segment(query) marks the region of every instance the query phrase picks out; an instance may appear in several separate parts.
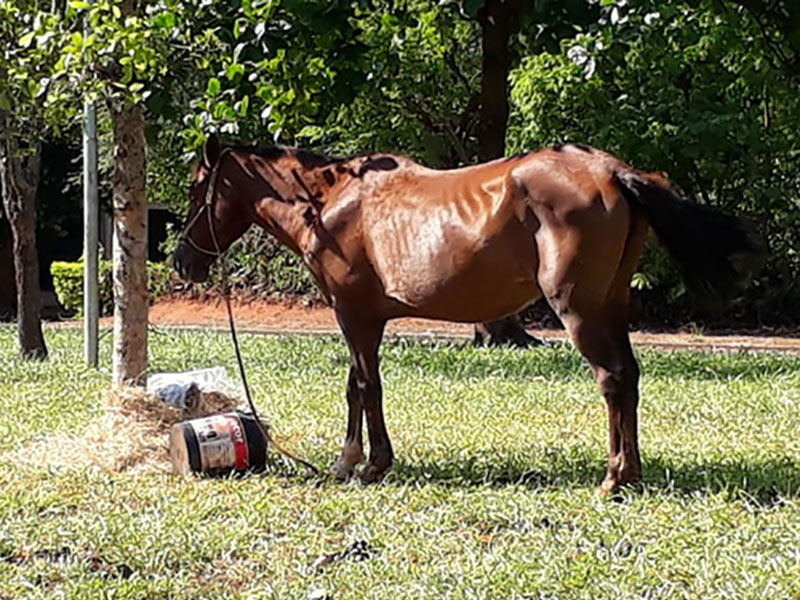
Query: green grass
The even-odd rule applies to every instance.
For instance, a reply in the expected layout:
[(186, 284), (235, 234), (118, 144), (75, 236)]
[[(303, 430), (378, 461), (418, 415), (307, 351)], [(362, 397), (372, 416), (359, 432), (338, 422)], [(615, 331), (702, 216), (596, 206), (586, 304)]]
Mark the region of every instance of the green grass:
[[(594, 489), (603, 476), (606, 444), (605, 408), (581, 358), (567, 346), (528, 350), (479, 350), (455, 345), (392, 341), (383, 348), (385, 410), (397, 457), (395, 468), (382, 485), (337, 484), (279, 471), (243, 479), (185, 480), (159, 475), (102, 474), (0, 463), (0, 598), (290, 598), (381, 599), (461, 598), (799, 598), (800, 582), (800, 360), (791, 357), (642, 352), (641, 442), (646, 481), (613, 501), (598, 499)], [(341, 338), (243, 337), (243, 348), (258, 406), (276, 428), (303, 455), (323, 466), (333, 461), (344, 433), (347, 353)], [(48, 330), (49, 362), (24, 364), (16, 358), (13, 330), (3, 326), (0, 330), (0, 455), (57, 432), (77, 432), (99, 414), (108, 383), (109, 339), (103, 339), (100, 373), (82, 366), (80, 335), (74, 330)], [(236, 372), (227, 336), (160, 332), (151, 334), (152, 371), (177, 370), (222, 364)], [(317, 573), (306, 568), (317, 556), (341, 550), (355, 540), (367, 540), (378, 554), (364, 562), (340, 561)]]

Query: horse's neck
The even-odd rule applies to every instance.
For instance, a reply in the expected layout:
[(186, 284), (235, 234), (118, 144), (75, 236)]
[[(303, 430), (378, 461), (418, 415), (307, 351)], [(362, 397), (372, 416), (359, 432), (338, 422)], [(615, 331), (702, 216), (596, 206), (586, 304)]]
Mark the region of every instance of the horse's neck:
[(281, 170), (280, 175), (281, 179), (280, 184), (270, 182), (268, 177), (263, 177), (262, 183), (253, 203), (256, 223), (273, 235), (282, 243), (294, 251), (300, 253), (304, 252), (310, 226), (319, 215), (324, 198), (316, 178), (306, 170), (299, 168)]

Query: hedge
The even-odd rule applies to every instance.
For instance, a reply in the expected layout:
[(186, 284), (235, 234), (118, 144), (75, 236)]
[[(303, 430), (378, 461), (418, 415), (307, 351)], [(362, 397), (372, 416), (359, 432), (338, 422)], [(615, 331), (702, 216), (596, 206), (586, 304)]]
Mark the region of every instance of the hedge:
[[(55, 292), (59, 301), (65, 309), (81, 316), (83, 308), (83, 287), (84, 263), (82, 259), (75, 262), (69, 262), (57, 261), (52, 263), (50, 269), (53, 279)], [(148, 282), (148, 289), (151, 301), (156, 299), (171, 291), (172, 268), (169, 264), (148, 262), (147, 266)], [(101, 315), (110, 315), (113, 311), (113, 293), (112, 262), (108, 260), (99, 260), (98, 265), (98, 290)]]

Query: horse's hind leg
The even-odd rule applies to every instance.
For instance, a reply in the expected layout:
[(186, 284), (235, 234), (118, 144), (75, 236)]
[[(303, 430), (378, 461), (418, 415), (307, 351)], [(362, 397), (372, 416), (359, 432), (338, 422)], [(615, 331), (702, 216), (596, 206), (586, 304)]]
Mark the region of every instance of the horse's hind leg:
[[(641, 464), (638, 445), (638, 392), (639, 368), (631, 347), (627, 327), (630, 279), (642, 250), (647, 233), (647, 223), (632, 214), (624, 230), (595, 239), (585, 235), (582, 259), (559, 264), (556, 244), (542, 244), (540, 254), (545, 271), (552, 276), (541, 282), (547, 299), (561, 319), (575, 345), (590, 364), (607, 405), (609, 433), (609, 452), (607, 473), (600, 489), (601, 493), (613, 493), (620, 485), (641, 479)], [(611, 251), (615, 248), (620, 253), (615, 256)], [(592, 263), (587, 257), (595, 257)], [(585, 234), (594, 230), (583, 230)]]
[(385, 325), (385, 321), (374, 321), (337, 314), (337, 318), (347, 341), (351, 354), (352, 363), (348, 379), (347, 395), (348, 405), (348, 429), (342, 452), (334, 467), (334, 472), (337, 477), (342, 479), (350, 477), (354, 472), (355, 466), (363, 460), (362, 431), (363, 412), (366, 416), (370, 446), (370, 454), (369, 459), (360, 476), (363, 481), (370, 482), (380, 479), (392, 464), (393, 452), (384, 421), (382, 406), (382, 387), (380, 379), (378, 351)]
[(630, 299), (630, 279), (636, 267), (647, 237), (648, 225), (642, 217), (634, 213), (631, 217), (631, 225), (619, 266), (605, 299), (604, 313), (610, 338), (610, 346), (613, 350), (614, 357), (612, 365), (616, 366), (616, 371), (593, 367), (607, 404), (609, 424), (609, 448), (608, 471), (600, 489), (602, 493), (611, 493), (624, 483), (640, 480), (642, 472), (638, 441), (639, 366), (634, 355), (628, 330), (628, 310)]
[[(621, 485), (641, 479), (642, 471), (638, 440), (638, 414), (639, 394), (638, 387), (640, 370), (632, 350), (627, 329), (627, 318), (622, 319), (621, 324), (616, 310), (622, 307), (607, 307), (607, 316), (611, 323), (611, 337), (614, 354), (609, 365), (593, 364), (593, 370), (607, 404), (609, 435), (609, 452), (607, 473), (600, 488), (601, 493), (612, 493)], [(627, 316), (627, 305), (622, 313)]]
[(639, 368), (630, 346), (626, 329), (619, 328), (620, 320), (603, 306), (603, 310), (572, 310), (562, 319), (575, 345), (591, 365), (594, 375), (607, 404), (609, 435), (609, 451), (607, 473), (600, 489), (602, 493), (614, 492), (620, 485), (641, 479), (641, 465), (638, 446), (638, 428), (637, 413), (639, 397), (638, 392)]

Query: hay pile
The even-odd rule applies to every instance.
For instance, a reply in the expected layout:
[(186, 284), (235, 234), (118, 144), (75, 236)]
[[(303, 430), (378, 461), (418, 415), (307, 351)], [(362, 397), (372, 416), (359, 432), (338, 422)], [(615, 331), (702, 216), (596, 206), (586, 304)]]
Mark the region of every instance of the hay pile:
[(113, 390), (109, 393), (102, 415), (88, 425), (80, 436), (48, 435), (5, 456), (3, 460), (18, 464), (26, 463), (32, 466), (61, 470), (82, 470), (93, 469), (106, 472), (159, 473), (170, 473), (168, 437), (172, 425), (178, 422), (207, 416), (236, 409), (238, 401), (220, 392), (201, 391), (194, 385), (186, 398), (186, 408), (175, 408), (166, 404), (154, 394), (139, 388)]

